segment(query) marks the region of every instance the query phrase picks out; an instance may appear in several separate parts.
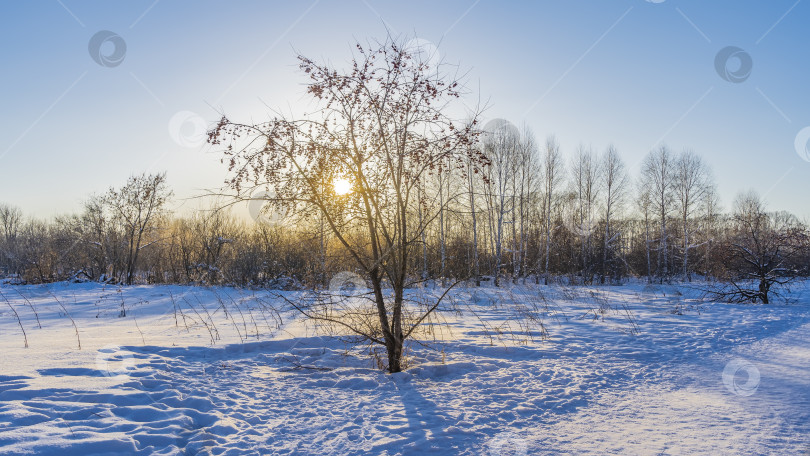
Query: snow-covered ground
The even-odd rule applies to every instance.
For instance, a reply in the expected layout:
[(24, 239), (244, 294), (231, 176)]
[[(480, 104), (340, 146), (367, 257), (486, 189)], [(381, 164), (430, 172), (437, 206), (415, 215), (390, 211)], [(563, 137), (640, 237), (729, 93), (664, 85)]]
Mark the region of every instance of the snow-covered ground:
[[(544, 322), (550, 339), (510, 343), (486, 333), (475, 318), (452, 317), (441, 341), (411, 347), (408, 371), (392, 375), (378, 371), (372, 358), (338, 339), (317, 334), (289, 313), (277, 315), (269, 309), (282, 304), (267, 291), (171, 286), (106, 287), (96, 284), (56, 284), (47, 286), (0, 286), (0, 454), (57, 454), (62, 456), (97, 454), (478, 454), (501, 455), (540, 454), (810, 454), (810, 293), (805, 285), (794, 291), (795, 303), (757, 306), (696, 302), (697, 292), (684, 287), (632, 285), (609, 287), (522, 286), (509, 290), (486, 288), (456, 290), (453, 297), (465, 301), (491, 322), (504, 318), (506, 300), (542, 302), (550, 308)], [(25, 340), (12, 308), (19, 316), (30, 347), (24, 348)]]

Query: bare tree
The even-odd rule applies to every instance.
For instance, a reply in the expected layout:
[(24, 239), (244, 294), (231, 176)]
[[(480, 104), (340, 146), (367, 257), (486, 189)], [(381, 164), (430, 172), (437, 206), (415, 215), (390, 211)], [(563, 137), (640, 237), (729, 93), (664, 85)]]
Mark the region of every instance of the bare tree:
[(19, 274), (21, 266), (19, 259), (18, 242), (18, 237), (22, 228), (22, 211), (16, 207), (0, 203), (0, 272)]
[(660, 148), (650, 152), (644, 160), (642, 165), (641, 176), (642, 187), (649, 192), (649, 201), (653, 212), (657, 214), (659, 225), (659, 235), (657, 251), (657, 274), (661, 283), (669, 277), (668, 267), (669, 263), (668, 250), (668, 241), (669, 235), (667, 222), (670, 214), (674, 208), (674, 160), (670, 151), (665, 145)]
[[(480, 269), (479, 246), (478, 225), (478, 213), (476, 203), (476, 194), (480, 180), (476, 174), (477, 166), (473, 159), (468, 158), (466, 164), (466, 180), (469, 203), (469, 208), (472, 226), (471, 225), (472, 237), (472, 254), (473, 256), (472, 271), (473, 278), (476, 286), (480, 286), (480, 278), (481, 274)], [(420, 218), (421, 216), (421, 208), (420, 210)]]
[(509, 213), (514, 216), (515, 204), (514, 198), (515, 164), (518, 152), (520, 138), (517, 129), (510, 123), (502, 119), (495, 119), (488, 123), (482, 139), (483, 154), (488, 157), (491, 164), (488, 168), (486, 191), (490, 230), (492, 234), (491, 242), (494, 255), (494, 285), (499, 287), (503, 259), (505, 231), (505, 224), (510, 223), (514, 226), (514, 219), (506, 220)]
[(760, 198), (753, 190), (738, 196), (734, 203), (733, 222), (733, 233), (728, 242), (727, 273), (725, 279), (726, 287), (715, 293), (726, 299), (736, 302), (770, 303), (773, 296), (782, 296), (782, 290), (798, 279), (802, 273), (799, 263), (807, 254), (810, 243), (807, 227), (798, 222), (794, 216), (784, 213), (767, 214)]
[(72, 234), (78, 249), (82, 250), (86, 258), (85, 264), (80, 265), (75, 272), (76, 276), (83, 275), (92, 280), (106, 281), (112, 278), (116, 278), (121, 270), (125, 268), (125, 249), (122, 242), (124, 235), (119, 224), (112, 218), (111, 209), (106, 205), (103, 197), (92, 195), (84, 203), (83, 212), (63, 220), (63, 224)]
[(214, 210), (196, 212), (189, 221), (189, 229), (193, 243), (192, 259), (187, 266), (189, 275), (193, 281), (208, 284), (218, 283), (223, 276), (223, 259), (234, 243), (238, 235), (239, 229), (235, 219), (224, 211)]
[(19, 208), (5, 204), (0, 204), (0, 228), (3, 228), (1, 233), (3, 241), (4, 240), (14, 239), (18, 235), (22, 221), (22, 212)]
[(105, 196), (104, 200), (123, 227), (125, 235), (126, 251), (126, 273), (125, 280), (127, 285), (132, 285), (134, 278), (138, 259), (140, 252), (146, 245), (142, 243), (147, 232), (153, 228), (156, 220), (160, 217), (164, 206), (172, 193), (167, 187), (165, 173), (152, 175), (143, 174), (136, 176), (131, 176), (125, 185), (119, 189), (111, 188)]
[(535, 175), (539, 172), (537, 143), (534, 134), (528, 126), (524, 125), (521, 133), (515, 183), (513, 185), (513, 194), (517, 198), (517, 202), (513, 204), (517, 212), (517, 221), (513, 225), (513, 233), (514, 269), (515, 278), (528, 274), (528, 259), (529, 233), (533, 207), (535, 206), (537, 194)]
[[(358, 304), (350, 309), (330, 304), (329, 300), (304, 304), (290, 301), (291, 305), (310, 318), (329, 323), (386, 348), (388, 372), (401, 371), (404, 342), (437, 311), (445, 295), (410, 306), (404, 305), (409, 259), (427, 227), (439, 215), (438, 195), (428, 195), (421, 219), (417, 214), (419, 185), (435, 178), (435, 173), (463, 173), (472, 160), (475, 175), (487, 164), (487, 158), (473, 146), (477, 136), (475, 117), (463, 124), (448, 117), (447, 104), (460, 96), (460, 81), (431, 67), (430, 59), (421, 57), (390, 38), (380, 45), (358, 46), (349, 70), (341, 70), (299, 55), (300, 67), (310, 78), (307, 89), (321, 108), (308, 118), (287, 119), (280, 115), (260, 124), (237, 124), (224, 117), (209, 135), (213, 144), (227, 143), (226, 153), (233, 175), (229, 183), (238, 192), (247, 184), (272, 186), (277, 196), (273, 203), (294, 209), (297, 218), (321, 214), (332, 233), (352, 258), (371, 288), (370, 305)], [(352, 190), (341, 194), (333, 187), (317, 185), (320, 181), (333, 182), (348, 179)], [(392, 296), (384, 294), (384, 284), (390, 284)]]
[(716, 278), (718, 267), (715, 260), (715, 252), (718, 241), (722, 238), (723, 230), (723, 215), (717, 190), (714, 185), (710, 185), (705, 198), (704, 197), (702, 211), (703, 229), (706, 239), (706, 246), (703, 261), (708, 279)]
[(579, 146), (571, 164), (570, 177), (571, 193), (573, 197), (574, 207), (573, 234), (579, 238), (580, 246), (580, 259), (582, 268), (581, 272), (585, 283), (591, 283), (593, 275), (593, 252), (592, 237), (595, 226), (596, 208), (597, 200), (600, 190), (600, 166), (594, 155), (592, 149)]
[(701, 244), (693, 244), (696, 232), (695, 223), (695, 218), (711, 191), (712, 182), (709, 170), (700, 157), (690, 150), (685, 150), (677, 159), (675, 164), (674, 183), (673, 188), (679, 214), (682, 231), (682, 273), (685, 280), (691, 281), (691, 274), (689, 268), (689, 251)]
[[(420, 276), (422, 280), (427, 280), (429, 276), (428, 267), (428, 258), (427, 237), (424, 229), (421, 233), (422, 255), (422, 270)], [(425, 193), (423, 189), (423, 185), (419, 184), (416, 188), (417, 196), (417, 214), (418, 220), (417, 222), (418, 226), (422, 226), (424, 220), (423, 207), (426, 203)], [(473, 179), (472, 175), (468, 177), (471, 181)]]
[(549, 285), (549, 267), (551, 254), (552, 238), (554, 230), (554, 224), (553, 217), (555, 213), (555, 207), (559, 198), (559, 189), (563, 182), (564, 177), (563, 162), (558, 143), (554, 137), (550, 136), (546, 141), (541, 162), (542, 198), (541, 210), (543, 223), (543, 253), (537, 257), (543, 259), (542, 269), (544, 278), (544, 284)]
[(652, 241), (650, 229), (652, 214), (651, 192), (643, 180), (637, 181), (638, 193), (636, 204), (641, 215), (644, 229), (644, 255), (646, 262), (646, 275), (648, 284), (652, 282), (652, 273), (651, 252), (650, 245)]
[(626, 195), (628, 178), (625, 166), (616, 149), (611, 144), (602, 156), (601, 161), (602, 195), (602, 204), (604, 227), (604, 239), (601, 272), (601, 283), (605, 283), (605, 278), (608, 273), (608, 266), (615, 256), (614, 243), (620, 232), (614, 230), (614, 220), (622, 210)]

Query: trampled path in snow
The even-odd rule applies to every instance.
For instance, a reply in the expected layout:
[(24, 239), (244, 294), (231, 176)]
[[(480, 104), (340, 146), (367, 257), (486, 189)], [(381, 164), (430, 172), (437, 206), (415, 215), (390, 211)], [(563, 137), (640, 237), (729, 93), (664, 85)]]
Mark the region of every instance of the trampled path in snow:
[[(268, 292), (153, 286), (118, 288), (88, 284), (59, 284), (48, 287), (4, 287), (0, 290), (20, 314), (31, 348), (22, 348), (22, 334), (7, 305), (0, 315), (0, 454), (395, 454), (802, 454), (810, 449), (810, 305), (805, 288), (796, 292), (796, 304), (760, 306), (700, 303), (694, 290), (676, 286), (566, 287), (521, 286), (505, 290), (489, 288), (459, 290), (453, 297), (470, 303), (487, 320), (505, 319), (503, 301), (543, 301), (549, 308), (544, 322), (550, 337), (545, 341), (511, 343), (491, 337), (471, 318), (449, 318), (453, 336), (426, 346), (412, 345), (407, 372), (393, 375), (383, 374), (365, 352), (334, 337), (319, 336), (285, 314), (279, 330), (265, 307), (277, 303)], [(75, 330), (65, 311), (74, 319), (83, 345), (78, 351)]]

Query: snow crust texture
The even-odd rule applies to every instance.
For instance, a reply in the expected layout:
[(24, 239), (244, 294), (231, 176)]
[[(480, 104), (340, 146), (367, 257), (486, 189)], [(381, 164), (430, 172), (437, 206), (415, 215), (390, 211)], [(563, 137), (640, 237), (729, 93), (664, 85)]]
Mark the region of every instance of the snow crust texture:
[[(441, 454), (479, 455), (634, 454), (753, 454), (810, 455), (810, 294), (804, 286), (794, 291), (795, 303), (757, 306), (700, 302), (698, 292), (685, 286), (631, 284), (619, 287), (514, 286), (508, 289), (460, 289), (452, 296), (469, 303), (488, 321), (507, 321), (504, 300), (543, 300), (549, 339), (507, 341), (483, 329), (474, 317), (452, 316), (439, 340), (409, 346), (407, 371), (391, 375), (380, 371), (364, 349), (349, 345), (342, 338), (320, 335), (292, 314), (275, 315), (267, 309), (282, 302), (266, 291), (170, 286), (107, 287), (95, 284), (57, 284), (48, 286), (2, 286), (0, 294), (0, 454), (88, 455), (92, 454), (225, 455), (257, 454), (378, 455)], [(29, 347), (25, 349), (20, 324), (25, 330)]]

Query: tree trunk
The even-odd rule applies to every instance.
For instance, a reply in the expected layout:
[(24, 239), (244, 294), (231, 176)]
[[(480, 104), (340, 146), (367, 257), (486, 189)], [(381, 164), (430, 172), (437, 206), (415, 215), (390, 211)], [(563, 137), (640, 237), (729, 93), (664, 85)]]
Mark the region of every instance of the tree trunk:
[(647, 282), (650, 283), (652, 282), (651, 269), (651, 262), (650, 247), (649, 222), (645, 219), (645, 245), (647, 268)]
[(396, 373), (402, 371), (402, 358), (403, 344), (401, 339), (389, 338), (386, 343), (388, 358), (388, 369), (389, 373)]
[[(421, 276), (422, 280), (427, 280), (428, 276), (428, 260), (426, 236), (425, 230), (422, 230), (421, 234), (422, 252), (422, 271)], [(418, 201), (417, 205), (418, 211), (418, 226), (422, 226), (423, 222), (422, 201), (422, 188), (420, 184), (417, 188), (418, 196)]]
[(390, 323), (388, 319), (388, 312), (385, 306), (385, 301), (382, 286), (382, 281), (379, 275), (379, 271), (374, 267), (369, 273), (380, 323), (380, 327), (383, 334), (383, 340), (385, 344), (388, 361), (388, 371), (391, 373), (401, 372), (402, 368), (401, 362), (404, 338), (402, 330), (401, 313), (403, 298), (403, 290), (400, 284), (393, 284), (395, 296), (394, 303), (394, 309)]
[(605, 236), (603, 251), (602, 266), (600, 284), (604, 285), (606, 277), (608, 253), (610, 236), (610, 217), (606, 217)]
[(759, 290), (760, 299), (763, 304), (769, 304), (769, 300), (768, 295), (770, 286), (769, 282), (765, 279), (760, 279)]
[(550, 218), (550, 210), (546, 222), (545, 250), (544, 256), (545, 260), (544, 267), (544, 284), (547, 285), (549, 284), (549, 265), (551, 237)]
[[(659, 246), (659, 283), (663, 284), (665, 278), (668, 277), (668, 256), (667, 237), (666, 216), (666, 212), (662, 209), (661, 214), (661, 238)], [(662, 208), (664, 207), (663, 202), (662, 200)]]
[(442, 174), (439, 172), (439, 200), (440, 204), (439, 213), (440, 237), (440, 259), (441, 263), (440, 267), (440, 271), (442, 286), (445, 286), (446, 264), (446, 250), (445, 227), (444, 215), (445, 211), (444, 191), (442, 178)]
[(686, 281), (691, 282), (691, 276), (688, 271), (688, 254), (690, 246), (689, 243), (689, 236), (688, 232), (686, 228), (687, 220), (688, 219), (684, 218), (684, 247), (683, 270), (683, 274)]
[(472, 178), (473, 173), (468, 171), (470, 205), (472, 221), (473, 241), (473, 273), (476, 287), (480, 287), (480, 270), (478, 250), (477, 216), (475, 204), (474, 189)]

